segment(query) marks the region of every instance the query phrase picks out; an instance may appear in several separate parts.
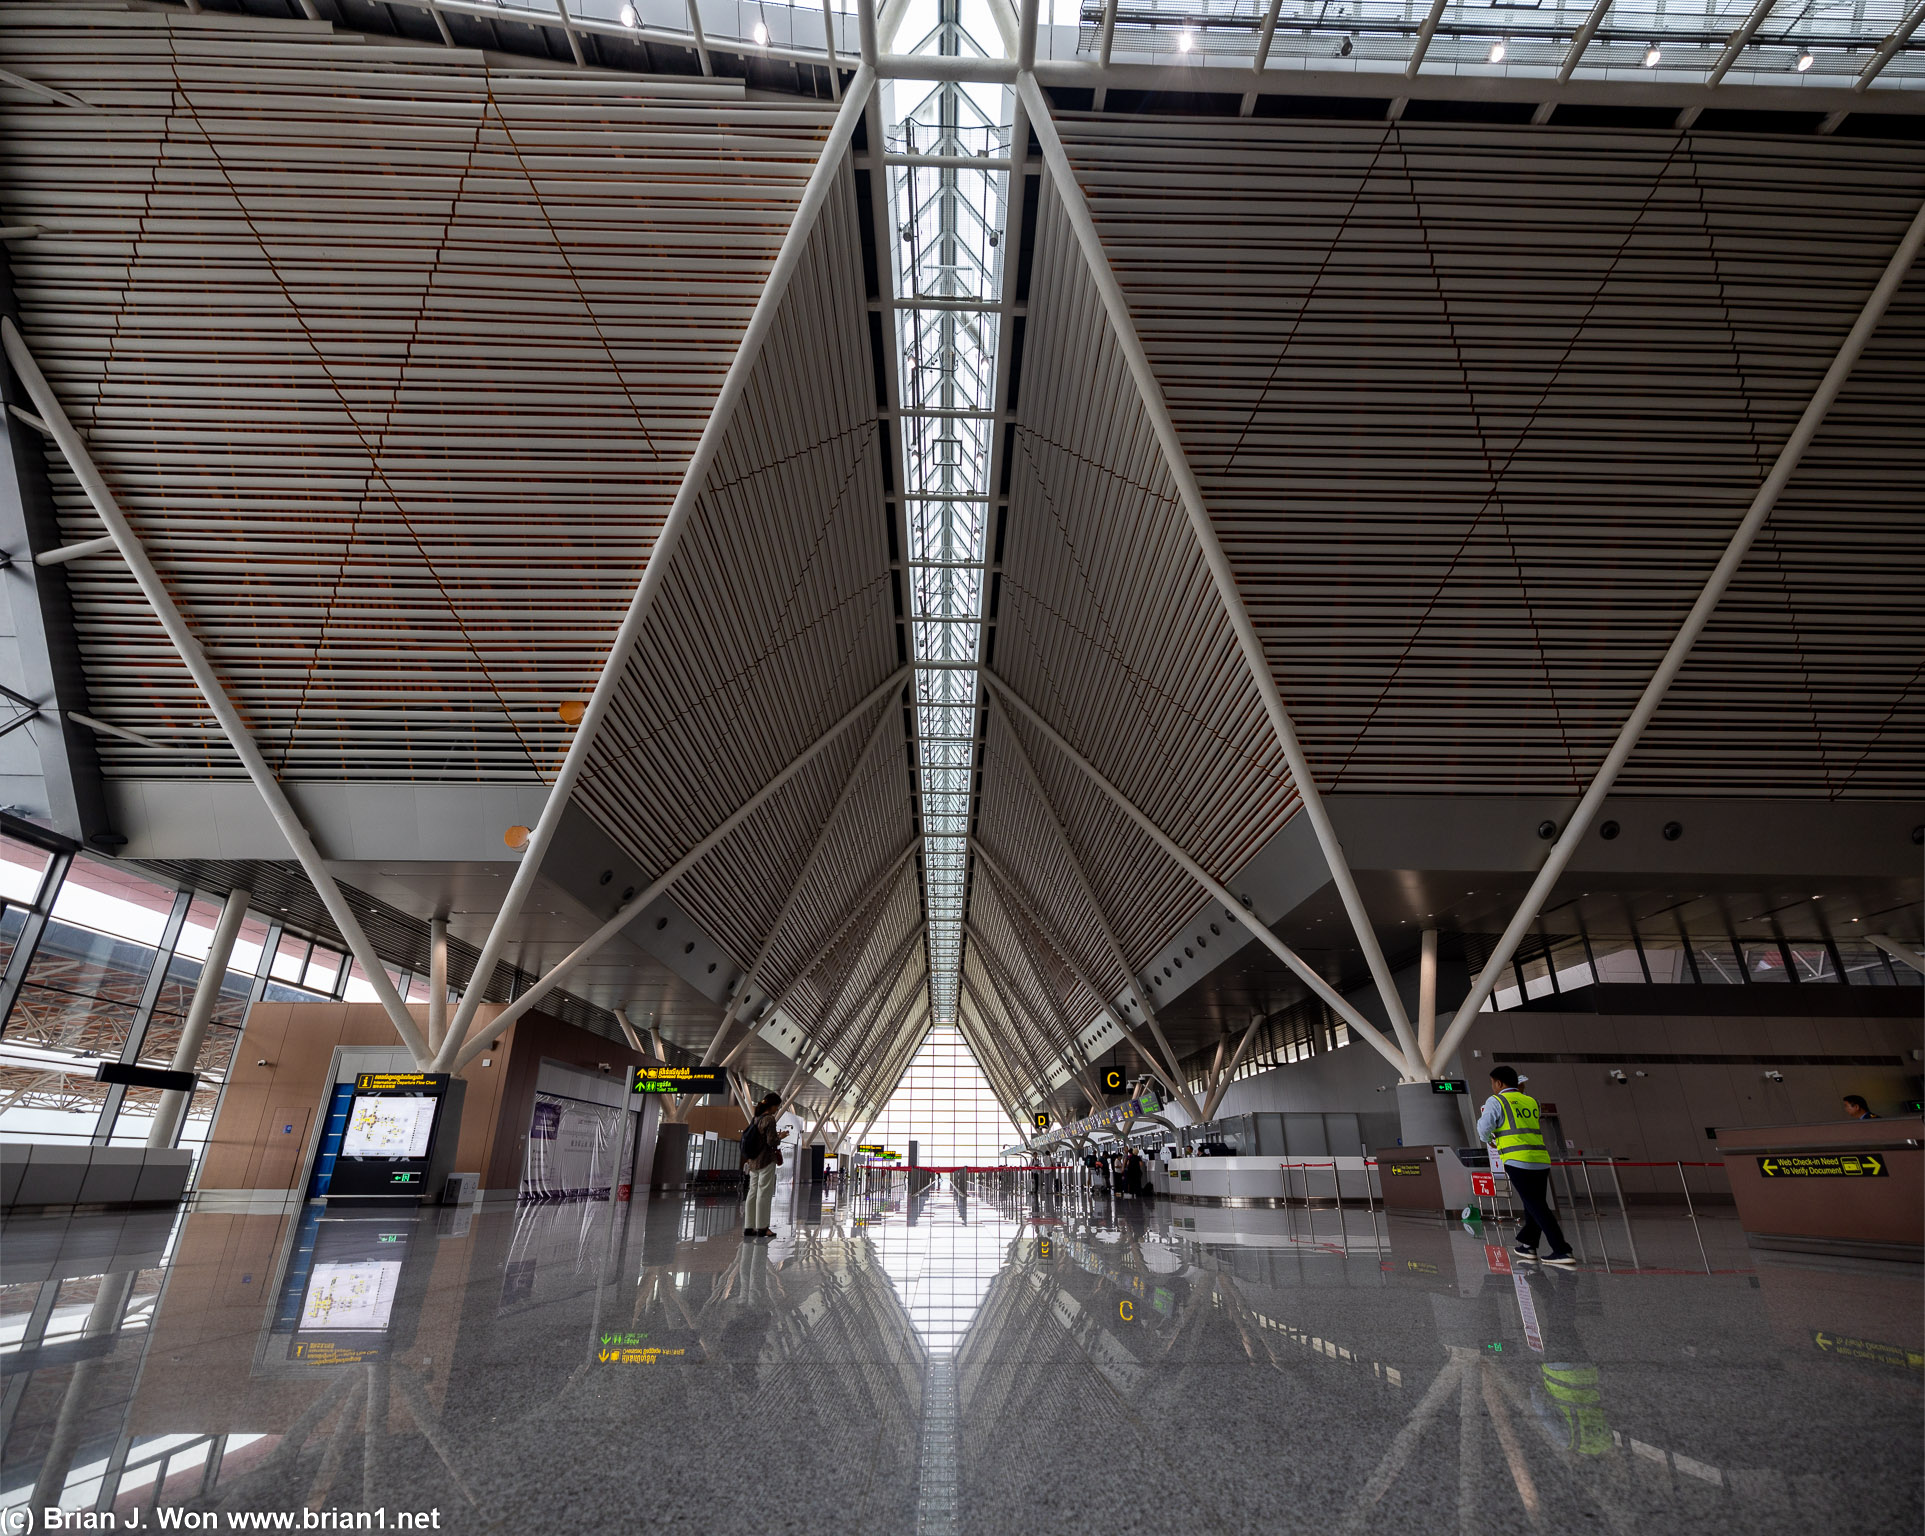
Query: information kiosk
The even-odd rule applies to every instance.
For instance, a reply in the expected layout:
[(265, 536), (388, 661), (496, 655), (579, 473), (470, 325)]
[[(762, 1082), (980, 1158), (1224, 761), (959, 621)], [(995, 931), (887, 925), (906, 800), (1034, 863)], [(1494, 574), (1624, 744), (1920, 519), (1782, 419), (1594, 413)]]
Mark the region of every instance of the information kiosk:
[(358, 1074), (327, 1196), (329, 1207), (396, 1207), (438, 1202), (454, 1163), (466, 1083), (445, 1073), (374, 1072)]

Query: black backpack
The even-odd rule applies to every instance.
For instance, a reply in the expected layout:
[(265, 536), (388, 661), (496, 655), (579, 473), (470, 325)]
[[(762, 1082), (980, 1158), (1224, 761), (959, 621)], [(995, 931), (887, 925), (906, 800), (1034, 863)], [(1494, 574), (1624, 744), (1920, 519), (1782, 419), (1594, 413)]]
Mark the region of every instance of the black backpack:
[(757, 1120), (751, 1119), (740, 1139), (740, 1157), (743, 1165), (759, 1159), (766, 1153), (766, 1139), (761, 1131)]

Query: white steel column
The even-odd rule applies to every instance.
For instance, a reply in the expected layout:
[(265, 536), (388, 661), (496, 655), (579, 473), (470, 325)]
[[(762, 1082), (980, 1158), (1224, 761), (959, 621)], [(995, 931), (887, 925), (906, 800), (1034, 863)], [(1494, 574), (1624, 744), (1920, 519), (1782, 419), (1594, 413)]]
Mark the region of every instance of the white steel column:
[(93, 507), (108, 528), (126, 564), (295, 855), (387, 1013), (395, 1029), (417, 1063), (426, 1065), (430, 1052), (369, 940), (218, 676), (58, 400), (10, 318), (0, 317), (0, 335), (8, 358)]
[[(645, 909), (744, 824), (843, 731), (901, 686), (908, 670), (903, 667), (862, 700), (760, 790), (582, 942), (503, 1010), (480, 1036), (463, 1047), (465, 1028), (458, 1012), (435, 1058), (436, 1070), (456, 1070), (481, 1051), (488, 1040), (524, 1014), (578, 966), (602, 948)], [(464, 998), (462, 1011), (472, 1013), (469, 1001), (479, 1002), (479, 966)]]
[[(183, 1025), (182, 1034), (170, 1065), (172, 1071), (194, 1072), (205, 1035), (215, 1012), (234, 946), (251, 901), (251, 891), (243, 887), (230, 891), (217, 920), (210, 946)], [(145, 1145), (151, 1148), (172, 1148), (192, 1098), (192, 1090), (164, 1090)]]
[(1205, 889), (1225, 906), (1226, 912), (1249, 927), (1253, 935), (1343, 1019), (1354, 1035), (1368, 1042), (1410, 1081), (1420, 1080), (1424, 1074), (1413, 1049), (1408, 1058), (1300, 956), (1273, 933), (1254, 913), (1246, 911), (1230, 889), (1208, 872), (1113, 785), (995, 672), (984, 668), (981, 675), (1000, 697), (1049, 739), (1053, 745), (1080, 768), (1107, 798)]
[(1422, 935), (1419, 987), (1418, 1043), (1421, 1054), (1428, 1063), (1435, 1053), (1438, 929), (1424, 929)]
[(538, 875), (588, 755), (605, 722), (627, 666), (666, 577), (668, 566), (693, 515), (707, 476), (736, 407), (742, 397), (817, 218), (841, 165), (853, 130), (876, 84), (871, 62), (859, 66), (808, 181), (661, 528), (570, 746), (523, 852), (522, 859), (484, 944), (471, 979), (447, 1032), (450, 1040), (464, 1039), (494, 973), (500, 954)]
[(1160, 447), (1199, 548), (1277, 742), (1286, 759), (1304, 814), (1308, 817), (1395, 1034), (1407, 1060), (1418, 1056), (1414, 1034), (1334, 827), (1329, 818), (1256, 631), (1238, 590), (1235, 574), (1218, 539), (1204, 499), (1121, 291), (1034, 74), (1022, 73), (1016, 82), (1048, 166)]
[(429, 962), (428, 1039), (431, 1047), (439, 1051), (447, 1032), (448, 1018), (448, 921), (445, 915), (432, 917), (429, 926), (430, 952)]
[(1687, 617), (1537, 875), (1523, 901), (1429, 1059), (1432, 1072), (1457, 1049), (1592, 822), (1622, 768), (1673, 682), (1850, 374), (1925, 242), (1925, 206), (1921, 206), (1723, 553)]

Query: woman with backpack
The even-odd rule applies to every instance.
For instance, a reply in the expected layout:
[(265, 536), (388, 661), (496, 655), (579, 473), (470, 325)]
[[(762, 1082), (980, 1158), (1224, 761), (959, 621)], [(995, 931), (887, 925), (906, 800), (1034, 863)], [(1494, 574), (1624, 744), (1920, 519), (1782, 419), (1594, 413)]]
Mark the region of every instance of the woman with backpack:
[(789, 1135), (788, 1129), (776, 1129), (782, 1099), (775, 1093), (768, 1093), (756, 1104), (754, 1116), (741, 1136), (741, 1166), (747, 1176), (744, 1238), (774, 1237), (775, 1233), (769, 1224), (778, 1169), (783, 1161), (779, 1143)]

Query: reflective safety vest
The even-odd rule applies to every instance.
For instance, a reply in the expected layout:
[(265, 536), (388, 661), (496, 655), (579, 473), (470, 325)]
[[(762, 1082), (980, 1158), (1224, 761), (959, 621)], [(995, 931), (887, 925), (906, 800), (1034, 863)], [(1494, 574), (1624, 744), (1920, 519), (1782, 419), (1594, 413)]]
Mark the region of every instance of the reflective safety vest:
[(1551, 1159), (1540, 1128), (1540, 1112), (1537, 1100), (1519, 1090), (1506, 1090), (1497, 1095), (1503, 1110), (1503, 1117), (1497, 1127), (1492, 1145), (1501, 1162), (1549, 1167)]
[(1610, 1428), (1602, 1409), (1597, 1368), (1587, 1363), (1565, 1362), (1543, 1364), (1541, 1373), (1551, 1415), (1563, 1423), (1567, 1448), (1585, 1455), (1607, 1454), (1613, 1447)]

